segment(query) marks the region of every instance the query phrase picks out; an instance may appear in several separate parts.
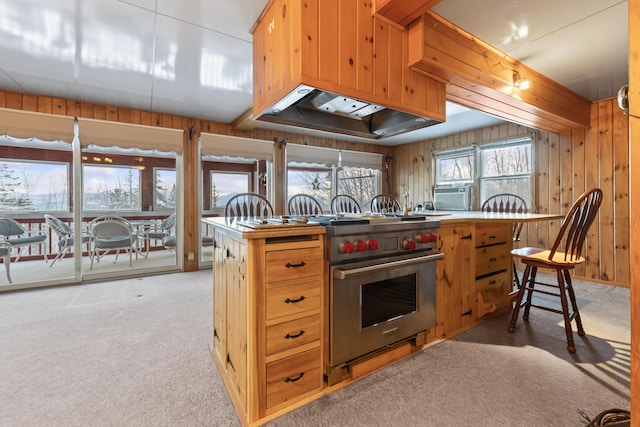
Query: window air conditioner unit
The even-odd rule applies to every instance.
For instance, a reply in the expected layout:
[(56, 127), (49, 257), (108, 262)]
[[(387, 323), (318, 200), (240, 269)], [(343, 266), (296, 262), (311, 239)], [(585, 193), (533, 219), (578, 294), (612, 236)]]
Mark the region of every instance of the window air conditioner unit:
[(469, 184), (464, 186), (437, 186), (434, 191), (434, 209), (439, 210), (470, 211), (471, 207), (471, 196), (473, 187)]

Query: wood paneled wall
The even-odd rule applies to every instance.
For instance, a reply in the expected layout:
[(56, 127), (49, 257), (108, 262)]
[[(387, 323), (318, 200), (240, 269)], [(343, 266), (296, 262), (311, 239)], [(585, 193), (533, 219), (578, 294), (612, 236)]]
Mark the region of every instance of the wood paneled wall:
[[(628, 119), (617, 106), (614, 99), (594, 103), (591, 129), (587, 131), (576, 130), (570, 135), (561, 135), (509, 123), (466, 132), (426, 141), (395, 147), (393, 153), (394, 196), (400, 198), (405, 190), (409, 191), (411, 205), (432, 200), (433, 172), (432, 154), (439, 150), (466, 147), (474, 143), (479, 145), (524, 136), (532, 136), (534, 147), (533, 211), (544, 213), (567, 212), (576, 198), (590, 187), (600, 187), (605, 194), (597, 221), (589, 231), (586, 250), (587, 262), (576, 268), (575, 277), (626, 287), (630, 286), (629, 221), (629, 152)], [(549, 221), (524, 225), (522, 246), (550, 247), (559, 231), (560, 221)], [(481, 201), (476, 200), (476, 209)]]

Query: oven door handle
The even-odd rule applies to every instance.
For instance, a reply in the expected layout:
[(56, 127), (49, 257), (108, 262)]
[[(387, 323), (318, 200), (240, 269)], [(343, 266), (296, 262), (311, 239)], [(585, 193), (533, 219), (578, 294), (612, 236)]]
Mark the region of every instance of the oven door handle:
[(333, 279), (343, 280), (349, 276), (367, 273), (389, 268), (394, 267), (410, 265), (415, 263), (430, 262), (444, 259), (444, 254), (440, 253), (430, 255), (387, 262), (380, 264), (376, 264), (368, 266), (350, 269), (343, 269), (333, 268)]

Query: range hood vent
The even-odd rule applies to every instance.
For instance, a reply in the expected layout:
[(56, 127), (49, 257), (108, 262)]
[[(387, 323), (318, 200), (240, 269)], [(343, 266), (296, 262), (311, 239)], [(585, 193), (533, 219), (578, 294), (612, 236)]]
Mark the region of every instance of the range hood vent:
[(321, 90), (305, 85), (300, 85), (258, 118), (264, 121), (362, 137), (373, 139), (379, 139), (419, 129), (440, 123), (439, 121), (391, 109), (375, 104), (343, 96), (330, 92)]

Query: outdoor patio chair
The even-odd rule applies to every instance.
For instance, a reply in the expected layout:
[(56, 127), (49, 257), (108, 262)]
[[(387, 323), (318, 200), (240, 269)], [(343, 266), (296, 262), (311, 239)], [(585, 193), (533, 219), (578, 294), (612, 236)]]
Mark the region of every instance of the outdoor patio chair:
[(7, 278), (9, 283), (12, 283), (10, 272), (10, 264), (11, 250), (11, 246), (6, 242), (0, 242), (0, 258), (2, 258), (6, 273)]
[(170, 215), (161, 222), (152, 226), (148, 229), (145, 229), (138, 232), (138, 238), (139, 238), (146, 242), (146, 249), (145, 258), (148, 258), (150, 247), (151, 241), (162, 241), (166, 237), (171, 235), (171, 229), (175, 226), (176, 220), (176, 213)]
[[(51, 229), (52, 233), (56, 235), (58, 239), (57, 244), (58, 248), (58, 252), (52, 262), (49, 266), (52, 267), (56, 261), (62, 258), (73, 248), (75, 240), (74, 239), (74, 230), (67, 224), (55, 216), (48, 214), (44, 215), (46, 225)], [(89, 243), (90, 239), (90, 235), (82, 233), (81, 243), (84, 244)]]
[(24, 249), (30, 246), (35, 245), (42, 246), (42, 251), (45, 261), (47, 261), (47, 249), (46, 245), (47, 235), (43, 233), (32, 233), (15, 220), (7, 218), (0, 218), (0, 241), (7, 242), (10, 246), (10, 253), (13, 249), (17, 249), (17, 254), (14, 262), (17, 262), (20, 258)]
[(95, 219), (90, 224), (90, 232), (92, 245), (90, 259), (91, 257), (90, 269), (92, 269), (94, 258), (99, 262), (100, 258), (112, 251), (115, 251), (116, 255), (114, 262), (116, 262), (121, 249), (129, 253), (129, 265), (132, 266), (132, 256), (135, 251), (137, 260), (138, 253), (136, 247), (137, 237), (129, 221), (121, 217), (113, 216), (103, 216)]

